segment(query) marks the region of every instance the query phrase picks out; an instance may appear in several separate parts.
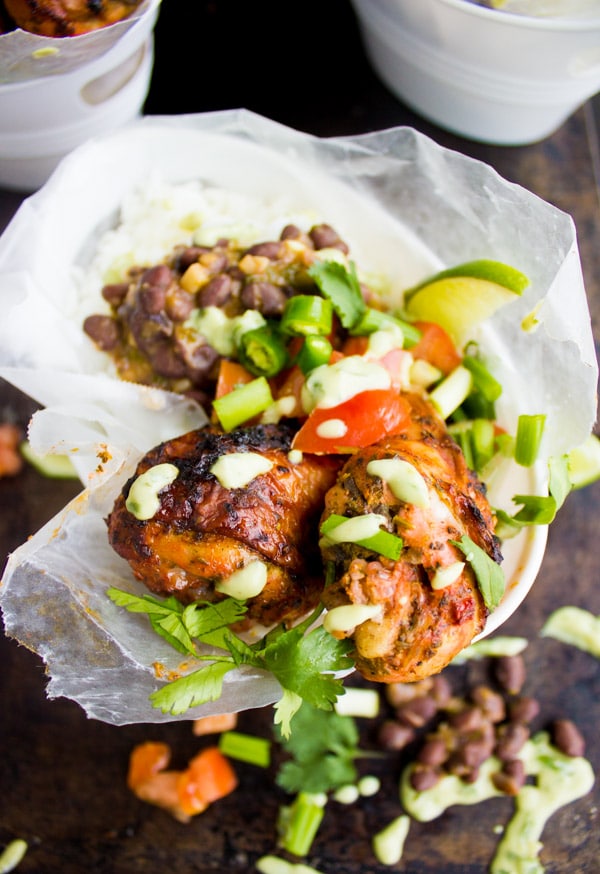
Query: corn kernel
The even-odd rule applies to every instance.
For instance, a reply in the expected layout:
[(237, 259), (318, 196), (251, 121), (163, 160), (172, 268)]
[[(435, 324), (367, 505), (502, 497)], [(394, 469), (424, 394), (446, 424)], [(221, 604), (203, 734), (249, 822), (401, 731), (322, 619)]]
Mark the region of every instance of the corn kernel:
[(245, 254), (238, 264), (239, 268), (244, 274), (249, 275), (264, 273), (271, 261), (265, 256)]
[(180, 279), (180, 284), (183, 289), (189, 293), (194, 294), (204, 285), (210, 280), (210, 271), (200, 263), (196, 262), (189, 266)]

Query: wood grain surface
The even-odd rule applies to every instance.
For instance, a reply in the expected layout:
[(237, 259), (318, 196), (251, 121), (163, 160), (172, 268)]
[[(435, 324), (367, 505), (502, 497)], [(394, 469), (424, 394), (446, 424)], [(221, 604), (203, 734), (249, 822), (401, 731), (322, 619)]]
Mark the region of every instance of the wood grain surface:
[[(476, 144), (441, 131), (410, 112), (381, 85), (366, 62), (350, 5), (340, 0), (284, 8), (284, 4), (181, 3), (164, 0), (155, 44), (155, 71), (145, 111), (166, 114), (244, 106), (289, 125), (323, 136), (362, 132), (400, 124), (412, 125), (443, 144), (489, 163), (504, 177), (522, 185), (575, 218), (595, 337), (600, 338), (600, 232), (599, 171), (600, 97), (577, 111), (559, 131), (542, 143), (516, 148)], [(184, 765), (200, 746), (188, 723), (115, 727), (87, 718), (75, 702), (46, 699), (44, 667), (39, 657), (0, 635), (0, 848), (14, 838), (25, 838), (30, 848), (18, 870), (24, 874), (90, 874), (252, 872), (257, 858), (275, 850), (277, 810), (288, 798), (273, 782), (277, 759), (267, 773), (250, 765), (237, 765), (240, 789), (185, 826), (134, 797), (124, 785), (128, 756), (134, 744), (149, 739), (166, 740), (175, 750), (175, 765)], [(559, 716), (575, 720), (587, 740), (587, 755), (596, 771), (600, 770), (600, 662), (584, 652), (538, 635), (552, 609), (574, 604), (600, 615), (600, 575), (598, 558), (600, 491), (599, 483), (571, 495), (551, 529), (544, 564), (530, 595), (502, 632), (528, 637), (526, 693), (539, 699), (541, 712), (533, 727), (540, 728)], [(371, 847), (371, 836), (401, 812), (397, 786), (403, 756), (396, 754), (360, 767), (382, 778), (381, 792), (350, 807), (330, 803), (307, 862), (326, 874), (381, 874), (392, 869), (412, 874), (479, 874), (487, 871), (499, 838), (496, 827), (508, 821), (514, 803), (503, 797), (471, 808), (454, 808), (432, 824), (413, 823), (401, 863), (391, 869), (376, 862)], [(589, 795), (557, 812), (544, 833), (541, 859), (548, 874), (593, 874), (600, 871), (599, 785)], [(18, 477), (0, 480), (0, 562), (58, 510), (78, 491), (75, 483), (48, 481), (27, 466)], [(17, 420), (24, 428), (35, 404), (4, 383), (0, 387), (0, 420)], [(242, 713), (239, 729), (269, 735), (272, 713), (268, 710)], [(0, 192), (0, 223), (5, 226), (22, 199), (18, 193)], [(486, 666), (474, 663), (451, 674), (457, 686), (478, 679)], [(373, 745), (374, 724), (362, 721), (364, 745)]]

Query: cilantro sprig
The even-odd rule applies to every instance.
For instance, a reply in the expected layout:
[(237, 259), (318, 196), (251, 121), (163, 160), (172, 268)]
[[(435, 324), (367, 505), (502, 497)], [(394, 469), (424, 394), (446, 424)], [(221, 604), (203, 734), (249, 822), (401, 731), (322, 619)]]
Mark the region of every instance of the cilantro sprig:
[(208, 664), (166, 684), (150, 695), (151, 704), (165, 713), (180, 715), (192, 708), (221, 697), (224, 677), (230, 671), (246, 665), (271, 673), (282, 686), (282, 696), (275, 706), (275, 721), (284, 737), (290, 737), (292, 719), (304, 700), (318, 709), (330, 710), (343, 691), (342, 681), (335, 674), (349, 669), (354, 665), (350, 655), (352, 644), (350, 640), (336, 640), (322, 626), (312, 627), (324, 608), (320, 606), (300, 624), (288, 629), (281, 624), (268, 632), (263, 639), (250, 645), (230, 629), (245, 615), (246, 607), (243, 602), (228, 598), (216, 603), (198, 602), (185, 607), (171, 597), (163, 600), (149, 595), (138, 596), (111, 586), (106, 592), (113, 602), (131, 612), (146, 614), (154, 631), (178, 651)]

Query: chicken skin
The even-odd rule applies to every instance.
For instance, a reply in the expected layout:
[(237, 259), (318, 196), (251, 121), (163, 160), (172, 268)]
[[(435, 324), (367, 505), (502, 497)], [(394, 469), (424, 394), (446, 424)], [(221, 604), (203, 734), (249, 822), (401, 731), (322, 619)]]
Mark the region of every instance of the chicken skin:
[[(135, 476), (125, 485), (107, 520), (109, 541), (116, 552), (128, 561), (135, 575), (155, 594), (176, 597), (180, 602), (215, 601), (226, 596), (214, 587), (257, 560), (266, 567), (266, 583), (259, 593), (247, 599), (247, 620), (266, 626), (281, 622), (290, 623), (318, 605), (324, 581), (318, 546), (318, 524), (325, 494), (334, 482), (340, 464), (332, 459), (307, 456), (294, 465), (288, 458), (294, 428), (283, 424), (245, 427), (226, 434), (211, 425), (166, 442), (150, 451), (139, 463)], [(159, 507), (151, 518), (141, 519), (127, 509), (126, 502), (134, 481), (146, 471), (159, 464), (173, 464), (178, 470), (175, 480), (158, 492)], [(219, 458), (244, 453), (259, 455), (272, 466), (240, 487), (226, 487), (211, 470)]]
[[(350, 604), (378, 605), (381, 612), (352, 628), (340, 632), (340, 636), (353, 636), (357, 669), (365, 678), (378, 682), (413, 682), (439, 672), (483, 629), (488, 613), (473, 573), (462, 552), (452, 542), (466, 535), (498, 563), (501, 559), (491, 511), (482, 484), (468, 468), (462, 452), (449, 435), (444, 423), (427, 400), (416, 394), (406, 394), (413, 411), (408, 429), (355, 453), (343, 466), (335, 486), (327, 493), (323, 521), (333, 514), (349, 517), (377, 514), (385, 518), (384, 528), (403, 539), (402, 552), (397, 560), (387, 559), (355, 543), (321, 540), (323, 559), (334, 567), (334, 579), (324, 591), (323, 600), (328, 609)], [(415, 503), (398, 498), (390, 480), (374, 474), (378, 467), (369, 463), (383, 459), (400, 459), (420, 474), (422, 499)], [(437, 572), (447, 567), (446, 575)]]

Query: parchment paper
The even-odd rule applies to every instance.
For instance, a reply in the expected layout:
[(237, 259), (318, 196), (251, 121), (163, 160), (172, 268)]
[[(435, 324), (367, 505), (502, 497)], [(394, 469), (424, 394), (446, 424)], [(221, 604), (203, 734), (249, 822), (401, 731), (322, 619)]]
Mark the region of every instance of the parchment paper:
[[(197, 180), (281, 206), (283, 212), (309, 211), (333, 225), (348, 242), (354, 259), (361, 268), (390, 276), (390, 301), (400, 301), (402, 290), (438, 268), (485, 256), (508, 262), (531, 277), (530, 289), (493, 318), (481, 338), (494, 357), (494, 369), (506, 388), (499, 418), (511, 430), (519, 413), (545, 412), (548, 417), (544, 454), (561, 453), (583, 441), (595, 422), (598, 371), (572, 218), (524, 190), (501, 179), (490, 167), (443, 148), (412, 129), (400, 128), (354, 137), (321, 140), (289, 129), (242, 109), (202, 115), (143, 119), (114, 134), (90, 142), (65, 159), (45, 187), (25, 202), (0, 241), (0, 275), (4, 319), (0, 327), (0, 374), (46, 407), (31, 420), (30, 437), (38, 451), (71, 451), (86, 489), (74, 502), (11, 556), (0, 589), (6, 631), (46, 659), (49, 675), (48, 695), (76, 699), (90, 716), (116, 724), (173, 719), (151, 708), (147, 695), (161, 685), (154, 666), (183, 671), (190, 668), (137, 617), (115, 608), (104, 593), (108, 584), (143, 592), (126, 565), (108, 546), (104, 518), (141, 453), (158, 442), (204, 422), (202, 410), (177, 396), (117, 381), (82, 332), (78, 281), (100, 232), (118, 221), (119, 206), (131, 191), (157, 174), (172, 182)], [(504, 619), (526, 594), (542, 561), (546, 529), (531, 529), (507, 544), (505, 565), (508, 581), (519, 568), (519, 580), (495, 620)], [(189, 712), (180, 718), (260, 706), (276, 700), (281, 692), (272, 678), (230, 673), (221, 701)], [(502, 496), (544, 488), (539, 467), (511, 473), (500, 486)], [(520, 321), (537, 307), (537, 331), (524, 334)]]

